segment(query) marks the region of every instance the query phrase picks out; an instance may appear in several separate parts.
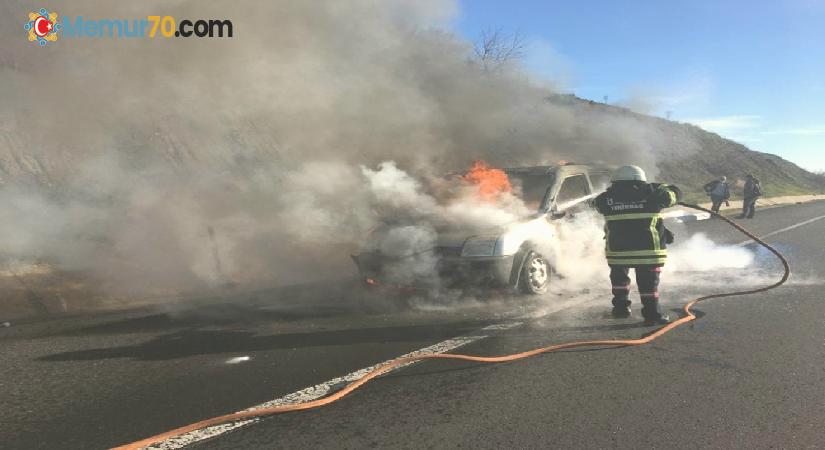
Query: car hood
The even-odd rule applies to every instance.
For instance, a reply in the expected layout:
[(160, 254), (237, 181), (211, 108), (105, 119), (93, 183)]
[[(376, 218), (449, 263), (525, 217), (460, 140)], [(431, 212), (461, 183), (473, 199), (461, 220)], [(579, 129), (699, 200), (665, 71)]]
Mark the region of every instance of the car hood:
[[(533, 230), (536, 225), (543, 222), (544, 226), (548, 225), (543, 215), (530, 216), (502, 226), (477, 227), (464, 227), (442, 224), (433, 228), (429, 226), (429, 238), (427, 243), (419, 242), (415, 249), (407, 247), (407, 250), (424, 250), (423, 246), (446, 248), (461, 248), (468, 238), (479, 236), (499, 237), (508, 234), (518, 234), (523, 233), (527, 230)], [(383, 243), (390, 240), (397, 239), (397, 235), (393, 238), (391, 233), (406, 233), (405, 227), (411, 227), (409, 233), (413, 234), (415, 229), (420, 229), (418, 225), (411, 224), (407, 225), (400, 223), (381, 225), (369, 235), (363, 244), (361, 251), (372, 251), (383, 247)], [(434, 237), (431, 231), (435, 232)]]

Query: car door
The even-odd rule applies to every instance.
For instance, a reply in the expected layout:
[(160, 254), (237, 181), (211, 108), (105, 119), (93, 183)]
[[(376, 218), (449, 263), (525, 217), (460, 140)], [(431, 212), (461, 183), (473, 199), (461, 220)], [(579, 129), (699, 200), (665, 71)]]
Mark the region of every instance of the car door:
[(588, 201), (592, 196), (588, 180), (584, 174), (574, 174), (563, 179), (558, 190), (553, 203), (553, 210), (557, 212), (561, 212), (577, 208)]

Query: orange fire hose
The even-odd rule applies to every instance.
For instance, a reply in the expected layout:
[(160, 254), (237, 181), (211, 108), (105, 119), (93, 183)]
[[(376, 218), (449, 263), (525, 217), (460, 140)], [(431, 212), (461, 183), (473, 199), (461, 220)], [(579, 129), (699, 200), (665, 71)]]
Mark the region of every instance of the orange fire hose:
[(448, 359), (490, 363), (508, 362), (565, 349), (590, 346), (601, 347), (616, 347), (637, 346), (649, 343), (676, 328), (696, 319), (695, 315), (691, 312), (691, 308), (699, 302), (715, 298), (746, 295), (767, 291), (775, 288), (786, 282), (790, 274), (790, 267), (788, 261), (780, 252), (733, 221), (704, 208), (691, 204), (680, 203), (680, 205), (709, 213), (725, 221), (773, 253), (781, 262), (784, 268), (784, 273), (780, 280), (771, 285), (755, 289), (713, 294), (696, 298), (688, 302), (683, 308), (684, 316), (666, 325), (643, 337), (636, 339), (579, 341), (552, 345), (514, 354), (495, 356), (479, 356), (456, 354), (428, 354), (396, 359), (376, 368), (332, 395), (308, 402), (270, 407), (224, 415), (204, 420), (168, 431), (142, 440), (116, 447), (117, 450), (126, 450), (139, 449), (161, 441), (204, 428), (230, 422), (321, 407), (337, 401), (346, 396), (371, 380), (399, 366), (417, 361), (432, 359)]

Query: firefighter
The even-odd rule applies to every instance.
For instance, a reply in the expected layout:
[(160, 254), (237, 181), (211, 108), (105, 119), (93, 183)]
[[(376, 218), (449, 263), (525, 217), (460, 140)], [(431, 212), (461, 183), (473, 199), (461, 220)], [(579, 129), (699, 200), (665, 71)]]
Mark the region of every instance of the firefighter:
[(666, 245), (673, 242), (673, 234), (664, 226), (660, 211), (677, 203), (683, 195), (677, 187), (665, 184), (647, 183), (644, 171), (638, 166), (623, 166), (614, 171), (609, 188), (595, 198), (595, 206), (605, 218), (606, 257), (610, 270), (613, 298), (612, 316), (619, 318), (631, 317), (629, 294), (629, 269), (633, 268), (642, 304), (642, 314), (646, 325), (664, 324), (669, 322), (669, 317), (660, 312), (658, 287), (661, 271), (667, 256)]

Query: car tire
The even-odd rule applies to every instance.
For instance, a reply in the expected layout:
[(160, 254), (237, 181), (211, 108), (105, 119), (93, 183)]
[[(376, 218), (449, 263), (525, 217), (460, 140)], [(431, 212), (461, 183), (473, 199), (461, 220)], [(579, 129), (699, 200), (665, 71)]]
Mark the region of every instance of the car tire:
[(518, 281), (518, 289), (520, 293), (531, 295), (540, 295), (546, 293), (549, 286), (552, 269), (547, 259), (537, 252), (530, 251), (525, 259), (523, 263)]

